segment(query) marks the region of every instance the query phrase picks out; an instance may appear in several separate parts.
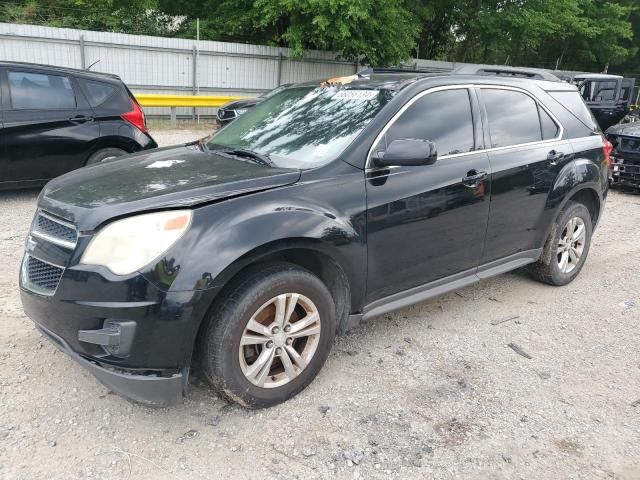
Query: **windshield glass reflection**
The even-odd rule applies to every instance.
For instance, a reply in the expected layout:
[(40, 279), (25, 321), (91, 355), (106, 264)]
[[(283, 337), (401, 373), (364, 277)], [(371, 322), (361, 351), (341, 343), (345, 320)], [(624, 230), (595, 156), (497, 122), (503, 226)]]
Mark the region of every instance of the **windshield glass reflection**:
[(386, 90), (374, 90), (347, 88), (340, 86), (301, 86), (288, 88), (268, 98), (215, 134), (206, 145), (212, 150), (231, 149), (245, 149), (269, 156), (278, 167), (309, 168), (326, 163), (337, 157), (362, 130), (367, 124), (391, 99), (393, 92)]

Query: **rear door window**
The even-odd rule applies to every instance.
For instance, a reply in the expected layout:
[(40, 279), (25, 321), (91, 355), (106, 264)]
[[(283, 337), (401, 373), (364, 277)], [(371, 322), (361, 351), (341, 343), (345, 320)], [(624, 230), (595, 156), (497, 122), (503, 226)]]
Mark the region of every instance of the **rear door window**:
[(410, 138), (417, 139), (430, 140), (435, 144), (439, 156), (450, 155), (474, 151), (474, 134), (472, 113), (468, 89), (453, 89), (430, 93), (420, 98), (408, 107), (392, 125), (375, 148), (374, 152), (384, 151), (393, 140)]
[(482, 89), (482, 99), (487, 112), (492, 148), (503, 147), (541, 141), (542, 137), (541, 125), (536, 101), (528, 95), (517, 91), (497, 89)]
[(539, 106), (540, 121), (541, 121), (543, 139), (546, 140), (553, 139), (558, 136), (559, 131), (559, 127), (547, 112), (543, 108)]
[(70, 79), (65, 76), (19, 71), (8, 71), (8, 76), (11, 106), (15, 110), (47, 110), (76, 109), (76, 97)]

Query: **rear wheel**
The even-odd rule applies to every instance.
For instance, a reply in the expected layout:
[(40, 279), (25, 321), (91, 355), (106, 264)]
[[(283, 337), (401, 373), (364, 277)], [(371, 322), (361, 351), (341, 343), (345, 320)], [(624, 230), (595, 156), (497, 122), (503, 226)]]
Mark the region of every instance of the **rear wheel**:
[(309, 272), (294, 265), (278, 264), (247, 274), (236, 284), (226, 297), (221, 299), (213, 310), (202, 337), (200, 360), (205, 374), (217, 390), (228, 398), (250, 408), (268, 407), (287, 400), (301, 391), (314, 379), (326, 360), (335, 335), (335, 308), (332, 297), (323, 282)]
[(559, 286), (568, 284), (578, 275), (586, 260), (590, 246), (592, 231), (591, 215), (586, 207), (582, 204), (570, 201), (558, 217), (547, 240), (540, 259), (527, 268), (534, 278), (549, 284)]
[(85, 165), (90, 165), (100, 163), (106, 160), (122, 156), (127, 154), (127, 151), (117, 148), (105, 148), (97, 151), (92, 154), (87, 161)]

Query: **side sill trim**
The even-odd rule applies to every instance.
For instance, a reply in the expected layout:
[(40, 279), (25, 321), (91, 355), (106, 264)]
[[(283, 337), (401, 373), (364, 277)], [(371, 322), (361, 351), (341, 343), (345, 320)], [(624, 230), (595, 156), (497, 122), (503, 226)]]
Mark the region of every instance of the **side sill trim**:
[(521, 267), (537, 261), (542, 253), (542, 249), (534, 249), (521, 252), (484, 264), (477, 268), (468, 270), (406, 290), (372, 302), (363, 308), (363, 312), (350, 315), (347, 322), (347, 329), (356, 326), (361, 320), (365, 320), (407, 307), (426, 300), (467, 286), (477, 282)]

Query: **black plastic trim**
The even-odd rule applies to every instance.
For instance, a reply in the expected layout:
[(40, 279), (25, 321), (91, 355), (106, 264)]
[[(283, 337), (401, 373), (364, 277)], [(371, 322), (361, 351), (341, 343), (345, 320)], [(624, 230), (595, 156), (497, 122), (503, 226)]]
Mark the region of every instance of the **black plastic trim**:
[(90, 372), (102, 383), (114, 392), (135, 402), (153, 406), (167, 406), (174, 405), (182, 401), (184, 394), (184, 387), (188, 373), (178, 373), (168, 377), (159, 377), (147, 375), (131, 374), (103, 367), (75, 353), (62, 338), (36, 323), (38, 330), (58, 348)]
[(477, 282), (518, 268), (537, 261), (542, 253), (542, 249), (534, 249), (517, 253), (462, 272), (379, 299), (365, 306), (362, 313), (350, 315), (347, 324), (347, 329), (356, 326), (361, 320), (365, 320), (407, 307), (426, 300), (467, 286)]

